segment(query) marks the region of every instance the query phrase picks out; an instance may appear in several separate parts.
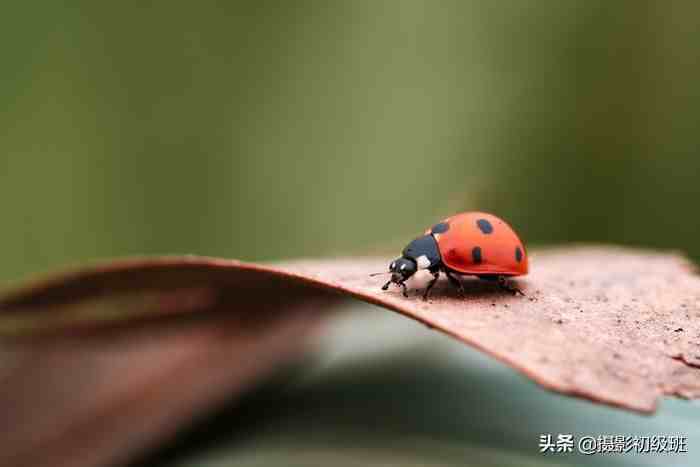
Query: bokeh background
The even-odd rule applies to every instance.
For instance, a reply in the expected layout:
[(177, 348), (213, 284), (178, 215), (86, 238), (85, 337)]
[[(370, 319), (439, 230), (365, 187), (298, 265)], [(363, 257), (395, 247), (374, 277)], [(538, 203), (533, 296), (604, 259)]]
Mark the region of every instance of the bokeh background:
[[(162, 2), (5, 2), (0, 15), (0, 258), (0, 287), (38, 273), (99, 258), (140, 254), (192, 253), (253, 260), (391, 252), (435, 220), (459, 210), (489, 210), (508, 220), (531, 246), (570, 242), (608, 242), (680, 250), (700, 260), (699, 238), (700, 60), (700, 5), (693, 2), (609, 1), (598, 0), (538, 1), (357, 0), (353, 1)], [(618, 413), (537, 391), (543, 413), (549, 401), (576, 427), (595, 429), (590, 413), (611, 421)], [(532, 413), (525, 422), (516, 407), (502, 409), (502, 419), (517, 418), (524, 425), (502, 424), (502, 446), (487, 436), (470, 440), (498, 451), (524, 429), (528, 440), (544, 427)], [(512, 398), (536, 388), (492, 363), (493, 388), (508, 386), (502, 397)], [(682, 416), (699, 416), (698, 406), (674, 401), (663, 406), (670, 431)], [(617, 428), (636, 433), (649, 420), (625, 415)], [(355, 327), (362, 330), (369, 307), (359, 307)], [(533, 439), (515, 450), (524, 456), (537, 448)], [(461, 347), (450, 350), (468, 359), (480, 358)], [(447, 439), (462, 460), (462, 440)], [(336, 387), (339, 402), (350, 394)], [(328, 426), (343, 425), (342, 414)], [(434, 416), (423, 427), (438, 426)], [(364, 409), (376, 417), (378, 406)]]

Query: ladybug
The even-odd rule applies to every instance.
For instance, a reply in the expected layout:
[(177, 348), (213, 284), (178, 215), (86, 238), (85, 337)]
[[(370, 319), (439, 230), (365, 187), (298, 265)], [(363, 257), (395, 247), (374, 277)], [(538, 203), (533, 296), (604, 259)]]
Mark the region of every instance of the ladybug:
[(459, 289), (461, 295), (464, 296), (464, 288), (456, 275), (474, 275), (483, 280), (495, 281), (504, 289), (514, 294), (524, 293), (507, 281), (508, 277), (528, 274), (528, 258), (523, 244), (514, 231), (505, 221), (491, 214), (480, 212), (465, 212), (447, 218), (425, 231), (424, 235), (410, 242), (404, 249), (401, 256), (390, 263), (388, 272), (392, 274), (391, 279), (381, 288), (386, 291), (392, 282), (403, 288), (403, 296), (408, 296), (405, 281), (421, 269), (429, 271), (433, 276), (423, 294), (423, 300), (427, 299), (441, 272), (445, 273), (450, 283)]

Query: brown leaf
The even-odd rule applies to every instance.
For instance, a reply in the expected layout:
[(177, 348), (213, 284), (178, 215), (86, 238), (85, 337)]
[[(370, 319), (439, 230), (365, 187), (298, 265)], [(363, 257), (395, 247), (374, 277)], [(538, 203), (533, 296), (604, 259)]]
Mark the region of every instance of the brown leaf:
[(166, 323), (157, 330), (150, 327), (89, 337), (43, 340), (29, 348), (13, 349), (12, 366), (0, 370), (0, 406), (2, 413), (0, 420), (0, 466), (86, 466), (109, 465), (127, 460), (145, 448), (163, 440), (196, 415), (242, 392), (283, 362), (298, 356), (313, 321), (305, 313), (286, 313), (277, 321), (254, 331), (216, 320), (198, 320), (176, 323)]
[[(95, 458), (95, 463), (52, 463), (56, 465), (95, 465), (124, 452), (125, 446), (141, 448), (163, 437), (162, 427), (175, 425), (230, 390), (238, 391), (264, 371), (251, 362), (252, 356), (267, 355), (263, 368), (268, 370), (294, 346), (286, 327), (308, 328), (310, 310), (322, 309), (342, 296), (350, 296), (397, 311), (467, 343), (514, 367), (547, 389), (641, 412), (652, 412), (660, 395), (700, 398), (700, 279), (681, 256), (616, 248), (579, 247), (531, 253), (531, 275), (517, 281), (527, 297), (512, 296), (492, 284), (465, 277), (466, 298), (460, 299), (442, 278), (427, 304), (415, 293), (405, 299), (397, 289), (381, 292), (382, 278), (370, 278), (367, 273), (384, 270), (389, 260), (370, 258), (300, 261), (268, 266), (194, 257), (120, 262), (54, 278), (0, 298), (0, 330), (9, 349), (27, 353), (23, 341), (34, 348), (0, 373), (3, 384), (1, 431), (15, 434), (0, 441), (0, 451), (7, 459), (8, 445), (16, 455), (58, 451), (66, 455), (60, 459), (74, 459), (78, 448), (98, 447), (112, 455)], [(143, 429), (132, 435), (128, 428), (138, 415)], [(60, 331), (77, 327), (83, 330), (79, 340)], [(216, 397), (211, 396), (210, 378), (220, 378)], [(429, 278), (417, 276), (410, 285), (422, 288)], [(78, 393), (74, 378), (63, 377), (62, 366), (80, 381)], [(251, 371), (240, 375), (236, 369), (245, 363)], [(224, 315), (229, 322), (223, 329), (217, 319)], [(149, 331), (165, 337), (151, 339)]]
[[(216, 261), (182, 258), (118, 263), (57, 277), (6, 296), (0, 302), (3, 338), (0, 347), (0, 466), (93, 466), (117, 464), (169, 437), (190, 418), (240, 393), (284, 363), (299, 357), (305, 348), (308, 335), (318, 328), (317, 299), (327, 304), (338, 298), (264, 273), (254, 276), (230, 262), (221, 268)], [(279, 295), (260, 295), (274, 289)]]
[[(417, 293), (405, 299), (396, 288), (387, 293), (380, 290), (382, 279), (366, 277), (366, 272), (386, 269), (387, 260), (353, 260), (325, 262), (295, 262), (284, 266), (284, 270), (337, 288), (366, 301), (390, 308), (477, 348), (511, 366), (550, 390), (640, 412), (653, 413), (660, 396), (672, 395), (688, 398), (700, 398), (700, 279), (694, 266), (680, 255), (609, 247), (578, 247), (539, 251), (531, 254), (531, 274), (516, 282), (527, 297), (512, 296), (492, 284), (474, 279), (463, 279), (467, 297), (461, 300), (444, 278), (436, 286), (429, 302), (422, 301)], [(414, 280), (413, 287), (423, 288), (430, 276)]]

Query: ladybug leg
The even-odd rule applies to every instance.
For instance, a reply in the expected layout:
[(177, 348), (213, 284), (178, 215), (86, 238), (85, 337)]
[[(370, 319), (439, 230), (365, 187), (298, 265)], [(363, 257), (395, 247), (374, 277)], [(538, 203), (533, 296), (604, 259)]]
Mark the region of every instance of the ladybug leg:
[(524, 292), (523, 292), (518, 288), (510, 283), (506, 278), (505, 276), (498, 276), (498, 283), (501, 288), (510, 292), (514, 295), (521, 294), (519, 295), (525, 296)]
[[(396, 282), (397, 285), (401, 286), (403, 291), (403, 295), (408, 298), (407, 287), (405, 283), (406, 282)], [(389, 286), (395, 281), (391, 280), (390, 280), (382, 286), (382, 290), (388, 290)]]
[(427, 301), (429, 293), (439, 278), (440, 271), (435, 271), (433, 272), (432, 273), (433, 277), (428, 284), (424, 292), (423, 297), (423, 301)]
[(450, 283), (459, 290), (460, 297), (463, 298), (465, 297), (465, 291), (463, 285), (459, 279), (453, 275), (448, 271), (445, 271), (446, 274)]

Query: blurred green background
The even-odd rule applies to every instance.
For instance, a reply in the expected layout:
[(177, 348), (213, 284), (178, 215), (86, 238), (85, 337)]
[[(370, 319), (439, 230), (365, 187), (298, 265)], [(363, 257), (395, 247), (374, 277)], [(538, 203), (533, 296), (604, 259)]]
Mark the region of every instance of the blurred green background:
[(696, 2), (588, 1), (346, 1), (170, 2), (4, 2), (0, 19), (0, 189), (1, 235), (0, 287), (40, 272), (99, 258), (138, 254), (193, 253), (255, 260), (393, 251), (437, 219), (460, 210), (488, 210), (508, 220), (530, 245), (577, 241), (621, 243), (682, 250), (700, 260), (699, 174), (700, 64), (700, 5)]
[(88, 259), (135, 254), (193, 253), (258, 260), (392, 250), (441, 216), (461, 210), (491, 210), (510, 221), (530, 244), (572, 241), (601, 241), (681, 249), (700, 259), (698, 200), (700, 89), (698, 6), (696, 2), (552, 1), (405, 1), (181, 2), (7, 2), (0, 17), (0, 48), (3, 59), (0, 89), (0, 209), (2, 213), (1, 282)]

